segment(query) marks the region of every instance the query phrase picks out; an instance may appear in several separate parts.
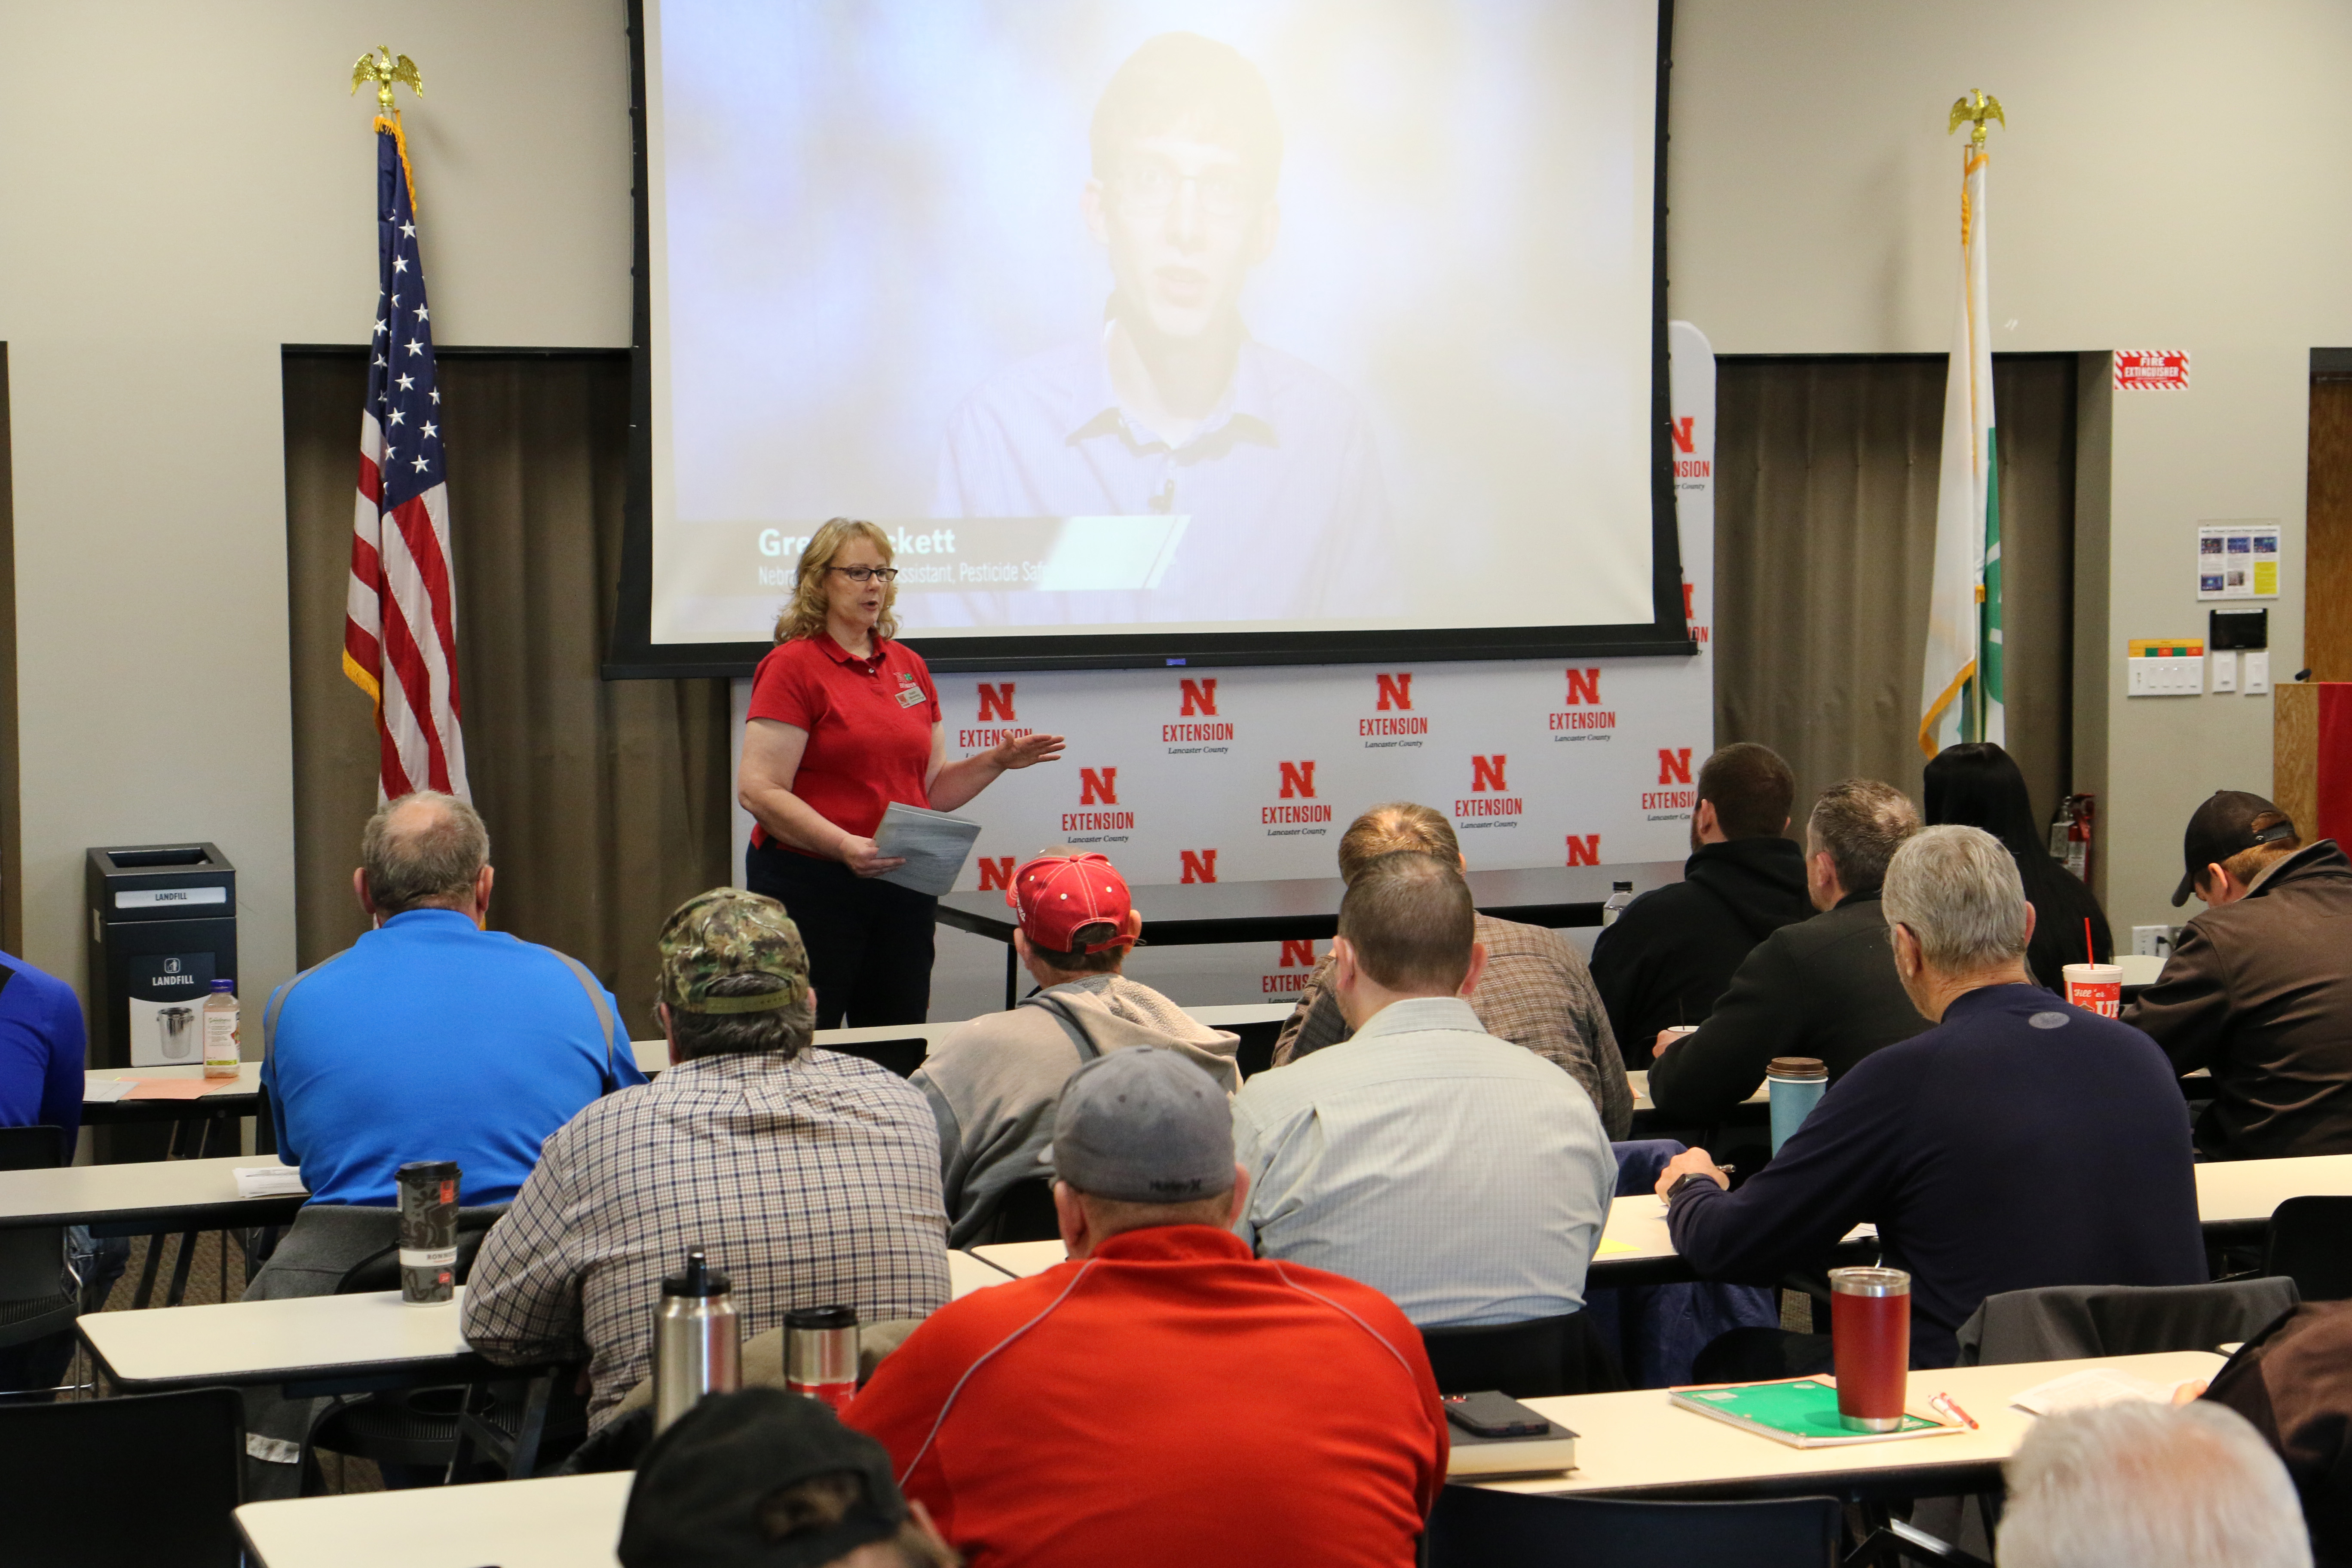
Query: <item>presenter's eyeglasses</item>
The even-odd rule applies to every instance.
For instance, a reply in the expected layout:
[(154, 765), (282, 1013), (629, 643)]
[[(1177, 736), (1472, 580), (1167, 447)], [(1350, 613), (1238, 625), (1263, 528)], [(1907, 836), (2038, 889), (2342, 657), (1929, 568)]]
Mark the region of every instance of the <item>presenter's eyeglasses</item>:
[(899, 574), (897, 568), (854, 566), (850, 567), (827, 567), (828, 571), (840, 573), (855, 583), (863, 585), (877, 578), (886, 584), (893, 581)]

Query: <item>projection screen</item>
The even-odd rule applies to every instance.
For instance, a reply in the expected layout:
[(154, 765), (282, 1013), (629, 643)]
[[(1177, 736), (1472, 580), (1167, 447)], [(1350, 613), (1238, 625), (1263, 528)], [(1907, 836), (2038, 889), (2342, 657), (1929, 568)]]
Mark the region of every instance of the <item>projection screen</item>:
[(640, 139), (639, 468), (614, 658), (671, 669), (748, 663), (768, 642), (811, 530), (834, 515), (874, 520), (895, 540), (899, 632), (943, 668), (1324, 660), (1391, 655), (1686, 651), (1672, 525), (1658, 226), (1664, 34), (1659, 0), (644, 0), (636, 23)]

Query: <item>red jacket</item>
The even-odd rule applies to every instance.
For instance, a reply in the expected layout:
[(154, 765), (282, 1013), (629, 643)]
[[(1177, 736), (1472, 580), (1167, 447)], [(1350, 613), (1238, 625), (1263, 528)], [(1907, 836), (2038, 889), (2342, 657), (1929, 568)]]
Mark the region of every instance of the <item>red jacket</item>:
[(845, 1417), (887, 1446), (901, 1482), (971, 1564), (1221, 1568), (1412, 1564), (1424, 1520), (1444, 1481), (1449, 1439), (1439, 1397), (1418, 1332), (1386, 1297), (1326, 1270), (1257, 1259), (1236, 1236), (1208, 1226), (1179, 1226), (1127, 1232), (1099, 1245), (1091, 1258), (969, 1295), (939, 1310), (886, 1360)]

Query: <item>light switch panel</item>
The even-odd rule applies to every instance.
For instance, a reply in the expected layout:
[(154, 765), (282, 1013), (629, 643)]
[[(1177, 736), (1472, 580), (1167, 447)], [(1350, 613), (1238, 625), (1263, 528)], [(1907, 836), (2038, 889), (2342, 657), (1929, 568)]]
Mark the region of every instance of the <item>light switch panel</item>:
[(2203, 689), (2204, 658), (2200, 654), (2183, 657), (2135, 657), (2127, 658), (2129, 697), (2155, 697), (2200, 695)]
[(2266, 650), (2250, 650), (2243, 657), (2244, 692), (2249, 695), (2269, 694), (2271, 690), (2270, 669), (2270, 652)]
[(2235, 691), (2237, 688), (2239, 654), (2231, 650), (2219, 650), (2210, 655), (2211, 663), (2210, 689), (2216, 693)]

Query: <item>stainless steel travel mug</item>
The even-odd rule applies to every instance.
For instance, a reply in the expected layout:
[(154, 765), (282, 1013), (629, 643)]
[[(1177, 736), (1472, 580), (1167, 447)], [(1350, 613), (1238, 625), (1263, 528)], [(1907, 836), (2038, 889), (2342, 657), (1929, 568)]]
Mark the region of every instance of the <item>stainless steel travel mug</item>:
[(708, 1394), (734, 1392), (740, 1387), (740, 1327), (728, 1277), (711, 1268), (701, 1248), (688, 1251), (684, 1274), (664, 1279), (654, 1331), (655, 1430), (660, 1433)]
[(854, 1307), (834, 1306), (817, 1309), (793, 1310), (787, 1313), (787, 1387), (793, 1392), (821, 1399), (838, 1412), (856, 1393), (859, 1355), (858, 1322)]

